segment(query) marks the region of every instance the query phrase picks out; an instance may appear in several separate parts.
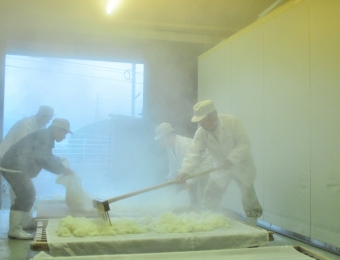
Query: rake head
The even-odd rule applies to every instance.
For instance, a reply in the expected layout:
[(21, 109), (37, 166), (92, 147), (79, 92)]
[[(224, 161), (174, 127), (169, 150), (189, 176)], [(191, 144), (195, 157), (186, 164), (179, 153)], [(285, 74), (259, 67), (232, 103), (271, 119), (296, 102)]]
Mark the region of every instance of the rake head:
[(93, 204), (94, 208), (96, 208), (100, 217), (104, 220), (107, 221), (109, 221), (111, 227), (111, 224), (112, 226), (110, 218), (109, 213), (108, 213), (110, 209), (109, 202), (106, 200), (97, 199), (93, 199)]

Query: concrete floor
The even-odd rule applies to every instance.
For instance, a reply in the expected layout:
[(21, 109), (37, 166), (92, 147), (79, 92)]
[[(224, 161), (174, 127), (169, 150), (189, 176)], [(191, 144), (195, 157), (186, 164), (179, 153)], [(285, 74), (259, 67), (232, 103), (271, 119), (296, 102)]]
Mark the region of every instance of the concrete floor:
[[(0, 260), (28, 260), (36, 255), (39, 252), (34, 252), (30, 250), (30, 244), (33, 240), (18, 240), (8, 239), (7, 235), (9, 224), (9, 210), (5, 210), (1, 209), (0, 212)], [(34, 230), (28, 232), (35, 234)]]
[[(35, 252), (30, 250), (30, 244), (32, 240), (13, 240), (7, 238), (8, 226), (8, 222), (9, 210), (2, 209), (0, 212), (0, 260), (28, 260), (40, 252)], [(274, 233), (274, 241), (269, 242), (269, 246), (296, 245), (303, 246), (313, 251), (330, 259), (335, 260), (340, 260), (340, 256), (335, 255), (317, 248), (311, 246), (288, 238)], [(35, 233), (33, 230), (31, 233)]]

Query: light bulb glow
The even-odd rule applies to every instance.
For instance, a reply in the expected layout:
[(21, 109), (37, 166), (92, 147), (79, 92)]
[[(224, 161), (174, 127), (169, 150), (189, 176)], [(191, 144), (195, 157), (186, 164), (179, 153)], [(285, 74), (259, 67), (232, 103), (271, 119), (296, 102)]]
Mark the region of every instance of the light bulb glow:
[(106, 11), (108, 15), (109, 14), (112, 13), (119, 5), (121, 1), (122, 0), (108, 0), (107, 3)]

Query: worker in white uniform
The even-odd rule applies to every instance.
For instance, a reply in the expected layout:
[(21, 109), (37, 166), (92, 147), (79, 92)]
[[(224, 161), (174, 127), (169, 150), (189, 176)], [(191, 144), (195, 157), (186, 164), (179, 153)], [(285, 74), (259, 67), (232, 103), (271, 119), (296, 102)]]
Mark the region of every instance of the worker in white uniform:
[(22, 230), (23, 219), (26, 212), (30, 212), (33, 206), (35, 200), (36, 192), (32, 179), (36, 177), (44, 169), (58, 175), (62, 174), (67, 175), (71, 175), (75, 172), (69, 168), (64, 166), (62, 162), (63, 160), (52, 153), (55, 143), (63, 141), (68, 133), (72, 134), (69, 121), (62, 118), (55, 118), (50, 126), (46, 129), (39, 130), (27, 135), (18, 141), (16, 144), (12, 145), (4, 155), (0, 163), (0, 172), (2, 175), (12, 187), (16, 197), (11, 207), (9, 219), (10, 227), (8, 233), (8, 238), (13, 239), (32, 239), (33, 235)]
[(256, 176), (256, 171), (252, 155), (250, 149), (251, 145), (248, 136), (242, 123), (239, 119), (231, 115), (218, 115), (212, 100), (206, 100), (199, 102), (193, 107), (194, 111), (194, 115), (191, 121), (199, 123), (199, 127), (195, 134), (193, 143), (189, 148), (180, 171), (180, 179), (184, 176), (194, 172), (201, 159), (201, 158), (207, 148), (215, 162), (215, 166), (223, 166), (223, 170), (221, 170), (211, 173), (207, 186), (205, 190), (202, 204), (205, 209), (212, 210), (217, 209), (230, 182), (235, 181), (240, 189), (242, 197), (242, 203), (246, 216), (246, 221), (249, 225), (256, 226), (258, 217), (262, 216), (262, 208), (258, 200), (254, 187), (254, 183)]
[[(155, 140), (158, 140), (161, 144), (161, 145), (167, 149), (169, 168), (169, 172), (167, 178), (170, 181), (177, 179), (178, 172), (181, 167), (186, 154), (188, 147), (192, 144), (192, 139), (184, 136), (176, 135), (175, 130), (169, 123), (162, 123), (155, 128), (155, 133), (156, 135)], [(189, 194), (191, 202), (191, 207), (198, 210), (203, 196), (203, 192), (206, 186), (209, 176), (210, 175), (206, 174), (194, 179), (188, 179), (185, 184), (176, 185), (177, 192), (179, 192), (186, 189)], [(200, 160), (196, 169), (196, 173), (210, 169), (213, 165), (213, 161), (207, 150), (205, 150)]]
[[(9, 148), (16, 143), (21, 139), (29, 134), (34, 132), (38, 130), (46, 128), (46, 126), (52, 118), (54, 114), (54, 109), (49, 106), (44, 105), (39, 107), (39, 109), (36, 114), (22, 119), (17, 122), (11, 127), (9, 131), (0, 144), (0, 158), (2, 158)], [(26, 213), (24, 218), (23, 225), (23, 229), (29, 229), (34, 228), (36, 223), (32, 219), (32, 211)], [(9, 184), (9, 192), (12, 206), (14, 203), (15, 195), (12, 189)]]

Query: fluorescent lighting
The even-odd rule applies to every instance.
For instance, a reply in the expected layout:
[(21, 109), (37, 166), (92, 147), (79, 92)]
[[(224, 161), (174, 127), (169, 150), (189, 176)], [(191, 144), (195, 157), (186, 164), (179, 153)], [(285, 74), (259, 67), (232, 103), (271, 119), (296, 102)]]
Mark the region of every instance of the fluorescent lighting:
[(258, 18), (261, 18), (270, 12), (278, 5), (279, 5), (282, 0), (278, 0), (274, 3), (260, 14), (259, 14)]
[(119, 5), (121, 1), (122, 0), (108, 0), (107, 3), (106, 11), (108, 15), (109, 14), (115, 10)]

